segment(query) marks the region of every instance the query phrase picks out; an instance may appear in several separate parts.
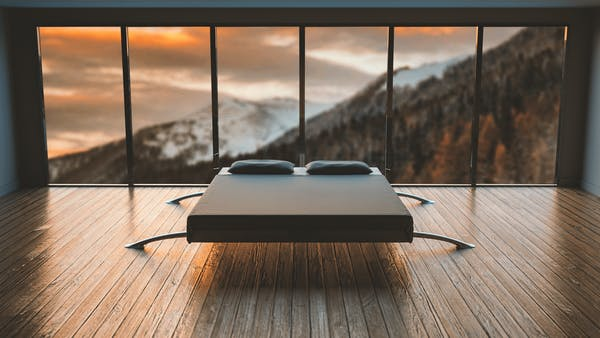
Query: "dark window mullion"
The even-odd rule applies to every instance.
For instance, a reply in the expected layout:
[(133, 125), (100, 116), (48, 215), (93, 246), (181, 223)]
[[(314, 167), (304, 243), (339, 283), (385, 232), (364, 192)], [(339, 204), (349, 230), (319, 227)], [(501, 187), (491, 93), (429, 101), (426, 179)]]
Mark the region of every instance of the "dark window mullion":
[(210, 26), (210, 49), (211, 71), (211, 93), (212, 115), (213, 161), (213, 170), (217, 173), (220, 168), (219, 145), (219, 132), (218, 113), (219, 109), (218, 94), (218, 84), (217, 61), (216, 31), (216, 26)]
[(560, 100), (558, 120), (558, 124), (556, 136), (555, 168), (554, 179), (554, 184), (560, 185), (560, 164), (559, 157), (560, 159), (561, 127), (563, 122), (564, 114), (564, 102), (566, 102), (565, 97), (565, 88), (564, 84), (566, 64), (567, 50), (567, 46), (569, 42), (568, 33), (568, 26), (564, 26), (564, 36), (562, 53), (561, 76), (561, 83), (559, 96)]
[(305, 56), (305, 26), (300, 26), (299, 29), (299, 117), (298, 162), (299, 166), (304, 166), (306, 158), (306, 149), (305, 126), (305, 74), (306, 76), (305, 67), (306, 63)]
[(35, 27), (36, 41), (37, 42), (36, 47), (37, 73), (38, 77), (39, 95), (41, 115), (42, 127), (44, 144), (43, 147), (44, 156), (43, 157), (44, 165), (46, 169), (43, 173), (44, 177), (43, 178), (43, 182), (48, 186), (50, 178), (49, 170), (48, 147), (47, 130), (45, 108), (45, 103), (44, 84), (42, 64), (42, 51), (40, 37), (40, 31), (39, 27)]
[(121, 26), (121, 53), (122, 57), (123, 79), (124, 106), (125, 122), (126, 144), (127, 168), (127, 185), (132, 186), (134, 182), (134, 159), (133, 142), (132, 119), (131, 91), (130, 74), (129, 52), (128, 45), (128, 35), (127, 26)]
[(481, 111), (481, 85), (483, 53), (483, 41), (484, 27), (480, 25), (477, 27), (476, 46), (476, 56), (474, 92), (474, 105), (471, 130), (472, 130), (471, 147), (471, 162), (470, 171), (471, 187), (477, 187), (477, 170), (478, 158), (479, 124), (479, 119)]
[(393, 116), (393, 94), (394, 50), (394, 26), (388, 26), (388, 38), (387, 61), (386, 86), (386, 100), (385, 123), (384, 168), (384, 174), (389, 180), (392, 173), (393, 153), (392, 139), (393, 121), (392, 114)]

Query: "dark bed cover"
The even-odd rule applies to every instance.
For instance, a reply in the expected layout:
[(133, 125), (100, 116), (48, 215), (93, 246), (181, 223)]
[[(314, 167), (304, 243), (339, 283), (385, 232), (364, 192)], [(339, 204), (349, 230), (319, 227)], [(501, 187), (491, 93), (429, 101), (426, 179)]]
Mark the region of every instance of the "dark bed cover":
[(304, 168), (295, 168), (294, 175), (235, 175), (227, 173), (227, 168), (223, 168), (214, 179), (187, 219), (187, 242), (370, 242), (412, 242), (413, 234), (413, 219), (384, 176), (375, 167), (373, 173), (368, 175), (307, 175)]

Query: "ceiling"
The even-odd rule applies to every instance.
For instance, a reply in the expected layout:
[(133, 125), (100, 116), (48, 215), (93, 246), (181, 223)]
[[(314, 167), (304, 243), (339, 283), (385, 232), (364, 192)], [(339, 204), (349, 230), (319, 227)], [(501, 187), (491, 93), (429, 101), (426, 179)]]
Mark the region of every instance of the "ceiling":
[(600, 7), (600, 0), (511, 0), (507, 1), (489, 0), (456, 0), (452, 1), (436, 0), (334, 0), (276, 0), (249, 1), (239, 0), (177, 0), (173, 1), (157, 0), (123, 0), (119, 1), (111, 0), (100, 1), (96, 0), (0, 0), (0, 7), (72, 8), (110, 8), (117, 7), (128, 8), (242, 8), (542, 8), (593, 7)]

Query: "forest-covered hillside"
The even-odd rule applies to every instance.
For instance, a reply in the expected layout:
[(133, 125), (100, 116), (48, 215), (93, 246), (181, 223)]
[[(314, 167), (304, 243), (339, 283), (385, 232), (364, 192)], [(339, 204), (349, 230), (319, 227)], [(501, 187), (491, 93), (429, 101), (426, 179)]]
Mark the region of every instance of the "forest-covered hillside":
[[(506, 42), (484, 53), (482, 75), (482, 113), (480, 122), (479, 161), (479, 181), (493, 183), (553, 183), (563, 58), (563, 28), (528, 28), (522, 30)], [(471, 120), (473, 112), (475, 63), (472, 57), (449, 66), (440, 77), (430, 77), (413, 86), (394, 87), (394, 107), (390, 129), (393, 140), (390, 181), (410, 183), (468, 183), (471, 142)], [(306, 147), (307, 161), (318, 159), (362, 160), (382, 168), (385, 138), (385, 73), (350, 98), (306, 121)], [(166, 124), (141, 129), (134, 136), (136, 182), (161, 182), (204, 183), (209, 182), (214, 172), (211, 161), (192, 161), (184, 154), (170, 158), (161, 158), (155, 149), (150, 149), (148, 140), (155, 132), (170, 127)], [(126, 181), (126, 165), (124, 141), (118, 141), (83, 152), (50, 160), (51, 181), (56, 182), (114, 183)], [(297, 129), (293, 128), (255, 152), (239, 154), (234, 158), (222, 156), (220, 165), (227, 165), (238, 158), (281, 158), (297, 162)], [(402, 69), (397, 69), (396, 76), (401, 76)], [(180, 142), (200, 142), (193, 139)]]

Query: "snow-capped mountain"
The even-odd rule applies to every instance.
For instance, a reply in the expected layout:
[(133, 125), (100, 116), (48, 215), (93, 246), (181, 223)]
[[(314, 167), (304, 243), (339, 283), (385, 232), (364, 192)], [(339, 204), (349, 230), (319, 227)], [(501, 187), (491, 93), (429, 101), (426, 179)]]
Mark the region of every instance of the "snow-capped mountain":
[[(232, 97), (220, 99), (219, 110), (219, 151), (221, 156), (236, 157), (242, 154), (252, 153), (277, 139), (298, 125), (298, 101), (291, 98), (273, 98), (261, 101), (250, 101)], [(146, 128), (136, 134), (141, 140), (145, 152), (159, 160), (171, 160), (181, 157), (181, 161), (189, 166), (212, 160), (212, 135), (211, 106), (210, 105), (180, 120)], [(429, 77), (442, 77), (444, 69), (462, 60), (458, 57), (437, 63), (429, 63), (413, 69), (398, 68), (394, 75), (394, 83), (395, 87), (412, 86)], [(320, 121), (320, 125), (326, 128), (343, 123), (343, 121), (328, 121), (332, 118), (356, 117), (361, 114), (365, 114), (374, 109), (365, 109), (365, 105), (355, 105), (353, 99), (342, 103), (353, 111), (352, 107), (360, 107), (359, 111), (341, 115), (319, 114), (331, 107), (324, 104), (306, 102), (306, 119), (314, 118)], [(373, 84), (360, 91), (373, 97)], [(380, 87), (378, 91), (385, 91), (385, 86), (380, 85), (381, 81), (379, 78), (372, 83)], [(373, 99), (372, 107), (378, 109), (381, 103)], [(306, 131), (311, 134), (317, 131), (314, 127)], [(360, 92), (354, 97), (361, 97)]]
[[(391, 180), (398, 182), (466, 182), (468, 177), (472, 111), (474, 98), (474, 76), (473, 57), (460, 61), (452, 60), (436, 65), (425, 65), (426, 69), (397, 69), (394, 76), (406, 81), (395, 83), (390, 124), (386, 125), (386, 108), (385, 73), (379, 76), (349, 98), (330, 108), (307, 104), (306, 141), (306, 159), (354, 159), (380, 166), (384, 155), (386, 126), (390, 131), (393, 153), (387, 158), (393, 170)], [(482, 76), (486, 81), (482, 89), (481, 136), (479, 146), (480, 167), (486, 182), (545, 182), (553, 177), (557, 121), (562, 70), (563, 29), (527, 28), (500, 45), (485, 52)], [(212, 140), (210, 107), (206, 107), (184, 119), (140, 129), (134, 135), (134, 172), (136, 183), (207, 183), (215, 172), (212, 161)], [(257, 102), (228, 98), (221, 100), (219, 115), (220, 165), (226, 165), (237, 159), (273, 157), (297, 161), (298, 103), (293, 99), (273, 99)], [(126, 165), (125, 143), (122, 139), (81, 153), (55, 158), (50, 161), (51, 182), (117, 183), (126, 181)]]
[[(291, 98), (274, 98), (262, 101), (251, 101), (234, 98), (222, 99), (219, 105), (219, 137), (220, 155), (234, 157), (241, 154), (253, 152), (271, 142), (298, 125), (298, 101)], [(159, 160), (171, 160), (184, 155), (182, 159), (187, 165), (194, 165), (203, 161), (210, 161), (212, 157), (212, 120), (206, 117), (211, 117), (211, 106), (207, 106), (200, 111), (189, 115), (184, 119), (143, 129), (135, 135), (140, 138), (144, 148), (158, 150), (149, 152)], [(321, 104), (307, 103), (307, 115), (313, 115), (317, 111), (327, 107)]]
[[(291, 98), (275, 98), (259, 101), (250, 101), (237, 98), (227, 97), (221, 99), (219, 105), (219, 146), (220, 156), (233, 158), (241, 155), (255, 152), (298, 126), (298, 100)], [(134, 132), (134, 154), (136, 163), (152, 163), (157, 166), (178, 167), (191, 167), (201, 163), (211, 162), (213, 157), (212, 140), (212, 107), (208, 105), (198, 111), (188, 115), (179, 120), (146, 127)], [(82, 180), (79, 177), (87, 177), (86, 171), (94, 171), (97, 177), (104, 177), (97, 180), (87, 180), (91, 182), (113, 182), (122, 180), (125, 176), (120, 166), (112, 163), (120, 161), (125, 154), (124, 140), (120, 140), (96, 147), (85, 152), (64, 156), (50, 160), (50, 176), (52, 180), (58, 177), (77, 177), (74, 181)], [(306, 102), (306, 115), (309, 117), (329, 108), (329, 104)], [(145, 169), (140, 165), (137, 171), (142, 173)], [(101, 172), (110, 172), (107, 177)]]
[[(420, 82), (428, 78), (433, 77), (441, 78), (445, 70), (449, 67), (467, 58), (469, 56), (459, 56), (439, 62), (427, 63), (415, 68), (399, 68), (394, 72), (393, 81), (394, 87), (415, 86)], [(385, 91), (385, 82), (381, 89)]]

